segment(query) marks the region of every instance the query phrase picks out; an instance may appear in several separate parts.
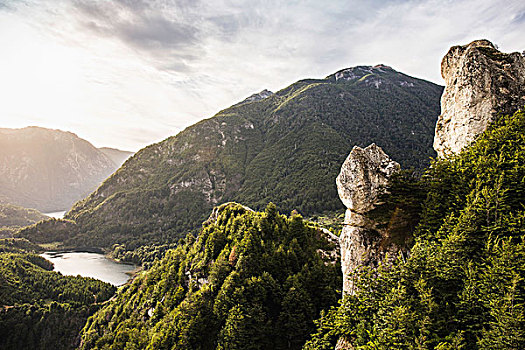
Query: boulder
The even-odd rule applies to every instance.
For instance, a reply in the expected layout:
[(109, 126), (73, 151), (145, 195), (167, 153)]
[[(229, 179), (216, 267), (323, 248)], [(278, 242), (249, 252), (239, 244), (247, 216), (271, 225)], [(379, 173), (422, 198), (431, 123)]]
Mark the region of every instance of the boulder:
[(363, 149), (357, 146), (354, 147), (343, 164), (340, 172), (336, 180), (339, 196), (344, 205), (349, 209), (357, 213), (364, 213), (370, 210), (376, 201), (382, 187), (386, 185), (390, 176), (400, 169), (400, 165), (389, 157), (380, 147), (374, 143)]

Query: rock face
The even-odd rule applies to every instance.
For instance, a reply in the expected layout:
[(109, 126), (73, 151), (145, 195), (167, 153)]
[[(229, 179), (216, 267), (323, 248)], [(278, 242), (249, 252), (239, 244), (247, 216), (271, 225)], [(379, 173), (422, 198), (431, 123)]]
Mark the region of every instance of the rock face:
[(381, 259), (388, 253), (395, 253), (397, 248), (381, 244), (386, 238), (384, 233), (377, 228), (377, 223), (367, 218), (365, 214), (374, 208), (390, 177), (396, 172), (400, 170), (400, 165), (394, 161), (377, 145), (373, 144), (363, 149), (355, 146), (343, 164), (339, 175), (336, 180), (339, 197), (347, 208), (344, 225), (340, 239), (341, 251), (341, 262), (343, 274), (343, 292), (348, 293), (353, 293), (353, 283), (350, 273), (362, 266), (376, 266)]
[(446, 87), (442, 96), (441, 103), (442, 113), (437, 122), (434, 141), (434, 148), (440, 157), (450, 154), (458, 153), (461, 149), (468, 145), (494, 121), (499, 115), (512, 113), (525, 105), (525, 59), (522, 54), (515, 52), (510, 54), (502, 53), (488, 40), (478, 40), (464, 46), (455, 46), (451, 48), (442, 60), (441, 73), (446, 83)]

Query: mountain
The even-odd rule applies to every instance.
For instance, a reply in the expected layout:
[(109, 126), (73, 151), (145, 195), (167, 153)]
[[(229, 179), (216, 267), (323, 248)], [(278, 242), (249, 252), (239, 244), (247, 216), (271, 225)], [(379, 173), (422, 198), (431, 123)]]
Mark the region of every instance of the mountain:
[[(295, 209), (305, 215), (343, 209), (333, 182), (346, 155), (353, 146), (366, 146), (374, 141), (404, 167), (422, 168), (428, 164), (429, 158), (435, 155), (432, 146), (434, 127), (440, 111), (439, 104), (442, 86), (408, 76), (384, 65), (373, 66), (360, 66), (339, 71), (323, 79), (308, 79), (299, 81), (276, 93), (235, 105), (193, 125), (176, 135), (139, 151), (87, 198), (78, 202), (65, 217), (75, 222), (76, 227), (65, 244), (110, 247), (117, 243), (125, 243), (128, 249), (151, 243), (175, 242), (189, 231), (195, 232), (215, 205), (229, 201), (236, 201), (257, 209), (262, 209), (272, 200), (282, 212), (289, 212)], [(38, 227), (21, 235), (30, 239), (33, 233), (41, 237), (46, 236)], [(53, 240), (52, 231), (46, 240)]]
[(133, 152), (125, 151), (113, 148), (106, 147), (98, 148), (101, 152), (105, 154), (109, 159), (111, 159), (116, 166), (119, 167), (131, 156), (133, 155)]
[(30, 225), (42, 220), (48, 219), (49, 217), (45, 215), (34, 209), (29, 209), (14, 205), (0, 202), (0, 237), (4, 236), (8, 236), (20, 228), (26, 226)]
[(113, 161), (87, 141), (80, 138), (73, 133), (36, 127), (27, 127), (20, 129), (0, 129), (0, 197), (6, 202), (29, 208), (35, 208), (43, 212), (59, 211), (70, 208), (73, 203), (84, 197), (92, 191), (106, 178), (119, 167)]

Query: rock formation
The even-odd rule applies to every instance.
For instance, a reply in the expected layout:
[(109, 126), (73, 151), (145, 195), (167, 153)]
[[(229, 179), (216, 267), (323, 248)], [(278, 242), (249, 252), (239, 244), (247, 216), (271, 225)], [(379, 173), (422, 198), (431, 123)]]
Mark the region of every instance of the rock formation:
[(442, 113), (437, 122), (434, 141), (434, 148), (440, 157), (456, 153), (469, 144), (493, 122), (499, 115), (512, 113), (525, 105), (525, 59), (522, 54), (515, 52), (510, 54), (502, 53), (488, 40), (478, 40), (464, 46), (455, 46), (451, 48), (442, 60), (441, 73), (446, 83), (446, 87), (442, 96), (441, 103)]
[(381, 259), (388, 253), (394, 253), (398, 250), (390, 245), (381, 244), (385, 239), (385, 232), (377, 228), (377, 223), (369, 219), (366, 214), (375, 207), (388, 182), (389, 178), (396, 172), (400, 170), (400, 165), (394, 161), (379, 147), (374, 143), (365, 148), (354, 147), (342, 166), (341, 171), (336, 180), (339, 196), (347, 208), (343, 229), (340, 237), (341, 253), (341, 262), (343, 274), (343, 291), (347, 293), (353, 293), (353, 283), (350, 273), (361, 266), (376, 266)]

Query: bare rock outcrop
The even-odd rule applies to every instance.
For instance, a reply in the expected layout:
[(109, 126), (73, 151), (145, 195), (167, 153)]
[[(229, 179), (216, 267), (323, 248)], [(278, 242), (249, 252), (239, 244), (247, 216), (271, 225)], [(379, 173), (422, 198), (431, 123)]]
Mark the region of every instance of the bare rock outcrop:
[(446, 87), (442, 96), (441, 103), (442, 113), (438, 119), (435, 132), (434, 147), (439, 157), (457, 153), (467, 146), (480, 134), (485, 131), (488, 125), (497, 119), (499, 115), (509, 114), (514, 112), (525, 105), (525, 57), (517, 52), (508, 54), (500, 52), (489, 40), (478, 40), (463, 46), (455, 46), (451, 48), (442, 60), (441, 73), (446, 83)]
[(374, 208), (390, 178), (394, 173), (400, 170), (400, 165), (394, 161), (377, 145), (372, 144), (364, 149), (356, 146), (352, 150), (342, 166), (341, 171), (336, 181), (340, 198), (347, 208), (344, 225), (340, 239), (341, 251), (341, 262), (343, 274), (343, 292), (348, 293), (353, 293), (353, 284), (350, 274), (361, 266), (376, 266), (381, 259), (388, 253), (394, 253), (391, 246), (382, 244), (385, 240), (383, 232), (377, 228), (377, 223), (369, 219), (365, 214)]

